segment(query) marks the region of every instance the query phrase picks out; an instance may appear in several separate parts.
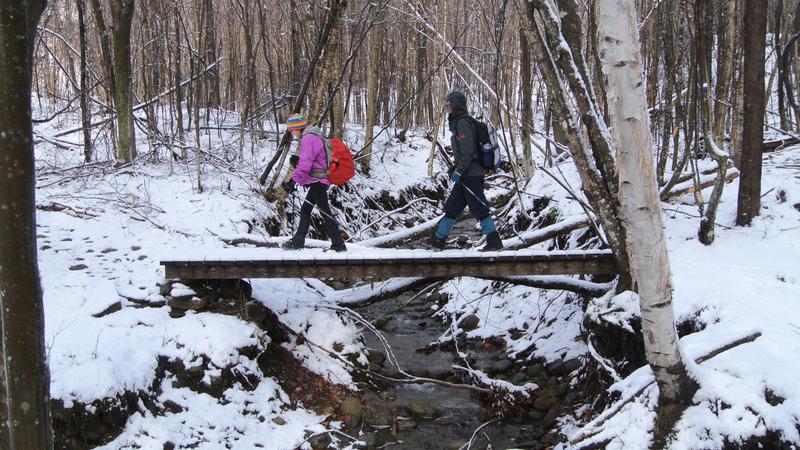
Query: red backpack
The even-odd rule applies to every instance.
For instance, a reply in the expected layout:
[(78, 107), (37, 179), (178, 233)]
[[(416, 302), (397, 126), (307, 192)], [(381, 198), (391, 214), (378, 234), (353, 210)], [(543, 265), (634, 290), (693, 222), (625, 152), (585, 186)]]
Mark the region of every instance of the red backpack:
[(328, 178), (331, 183), (335, 185), (343, 185), (355, 176), (355, 170), (354, 161), (350, 150), (344, 142), (336, 138), (329, 138), (332, 150), (328, 172)]

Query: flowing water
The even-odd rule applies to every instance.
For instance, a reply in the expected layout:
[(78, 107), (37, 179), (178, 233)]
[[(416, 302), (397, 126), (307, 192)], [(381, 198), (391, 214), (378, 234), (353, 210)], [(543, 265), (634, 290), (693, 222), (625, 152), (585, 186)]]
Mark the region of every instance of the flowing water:
[[(365, 411), (363, 430), (371, 448), (410, 449), (473, 449), (546, 448), (538, 439), (544, 433), (539, 422), (528, 417), (499, 420), (488, 425), (475, 432), (482, 424), (492, 420), (488, 404), (476, 394), (469, 390), (432, 384), (394, 384), (383, 390), (374, 389), (364, 395)], [(456, 382), (461, 381), (452, 366), (465, 364), (457, 356), (452, 345), (431, 348), (427, 345), (436, 341), (447, 331), (447, 324), (432, 316), (435, 296), (417, 295), (420, 291), (413, 291), (357, 309), (365, 318), (374, 322), (389, 344), (401, 368), (412, 375)], [(470, 355), (469, 360), (473, 367), (485, 367), (495, 363), (499, 350), (487, 350), (479, 343), (466, 343), (462, 338), (459, 350)], [(398, 375), (388, 360), (382, 361), (385, 354), (383, 347), (375, 335), (365, 330), (365, 338), (369, 347), (374, 350), (371, 356), (372, 367), (387, 375)]]

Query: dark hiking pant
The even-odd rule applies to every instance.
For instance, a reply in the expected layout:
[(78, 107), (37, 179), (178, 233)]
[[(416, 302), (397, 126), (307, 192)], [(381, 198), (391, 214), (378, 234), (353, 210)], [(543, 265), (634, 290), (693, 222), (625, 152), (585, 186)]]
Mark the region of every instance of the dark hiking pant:
[(324, 184), (316, 182), (309, 185), (307, 194), (300, 211), (300, 218), (297, 230), (292, 239), (293, 243), (301, 246), (303, 245), (311, 223), (311, 214), (315, 205), (320, 211), (323, 218), (327, 234), (334, 247), (345, 245), (339, 230), (338, 224), (333, 215), (329, 205), (327, 196), (328, 186)]
[(454, 220), (458, 218), (467, 205), (472, 216), (479, 221), (487, 217), (491, 214), (484, 192), (483, 181), (483, 176), (469, 176), (467, 177), (462, 177), (459, 183), (456, 183), (446, 201), (444, 207), (445, 216)]

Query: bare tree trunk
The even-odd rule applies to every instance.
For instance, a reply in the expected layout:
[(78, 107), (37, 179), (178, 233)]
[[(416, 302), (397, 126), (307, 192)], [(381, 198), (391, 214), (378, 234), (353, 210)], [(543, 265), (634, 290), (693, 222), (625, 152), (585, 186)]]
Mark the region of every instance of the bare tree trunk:
[(778, 89), (777, 97), (778, 103), (778, 110), (781, 129), (785, 130), (789, 129), (787, 119), (787, 115), (784, 92), (782, 88), (784, 75), (785, 76), (780, 57), (782, 53), (783, 46), (782, 41), (784, 38), (781, 34), (782, 22), (784, 11), (784, 0), (775, 0), (773, 19), (774, 32), (773, 33), (774, 37), (773, 44), (775, 48), (775, 52), (778, 57), (776, 64)]
[(89, 94), (87, 85), (87, 81), (89, 74), (87, 63), (87, 45), (85, 27), (85, 0), (76, 0), (78, 16), (78, 27), (80, 46), (80, 72), (81, 76), (80, 83), (80, 101), (81, 117), (83, 132), (84, 162), (89, 163), (92, 159), (92, 144), (90, 131), (91, 127), (90, 123), (91, 109), (89, 102)]
[[(401, 66), (399, 83), (397, 88), (396, 103), (397, 108), (409, 99), (413, 94), (413, 89), (410, 75), (405, 67), (413, 67), (414, 55), (415, 55), (413, 41), (410, 35), (413, 30), (412, 25), (407, 25), (402, 27), (402, 36), (403, 44), (397, 56)], [(413, 98), (412, 103), (397, 114), (397, 126), (402, 129), (401, 134), (412, 125), (413, 115)]]
[(0, 179), (0, 290), (0, 390), (0, 448), (11, 450), (53, 449), (51, 420), (49, 402), (49, 375), (45, 351), (43, 302), (37, 261), (35, 199), (35, 172), (31, 110), (31, 91), (34, 41), (38, 22), (46, 5), (46, 1), (31, 0), (23, 2), (17, 1), (0, 3), (0, 46), (4, 54), (0, 61), (0, 129), (0, 171), (3, 175)]
[[(212, 0), (203, 0), (202, 10), (203, 24), (201, 27), (204, 45), (200, 46), (203, 52), (202, 65), (207, 66), (217, 60), (217, 43), (215, 13)], [(206, 94), (207, 101), (205, 106), (208, 108), (214, 108), (219, 107), (221, 103), (220, 94), (220, 79), (219, 70), (216, 66), (206, 74)]]
[[(675, 55), (672, 19), (671, 16), (674, 13), (664, 6), (660, 15), (663, 20), (662, 25), (661, 41), (663, 58), (663, 69), (664, 73), (663, 80), (664, 95), (663, 100), (663, 124), (661, 148), (657, 162), (657, 170), (656, 174), (659, 186), (665, 185), (665, 173), (669, 154), (670, 144), (673, 134), (674, 121), (673, 108), (674, 103), (673, 98), (675, 90)], [(673, 161), (674, 165), (678, 161)]]
[(343, 26), (341, 24), (338, 29), (334, 29), (334, 41), (335, 47), (331, 47), (330, 69), (327, 74), (327, 86), (326, 91), (329, 95), (331, 123), (330, 130), (330, 135), (339, 139), (343, 139), (344, 131), (344, 101), (346, 100), (341, 87), (338, 83), (338, 79), (339, 75), (342, 71), (342, 51), (344, 47), (344, 33), (342, 32)]
[(380, 74), (382, 48), (383, 44), (383, 33), (382, 14), (377, 8), (381, 6), (374, 4), (375, 11), (376, 23), (369, 55), (369, 68), (367, 84), (367, 101), (365, 146), (361, 160), (361, 170), (365, 175), (369, 175), (370, 169), (373, 137), (375, 124), (378, 112), (378, 94), (377, 89), (379, 72)]
[(534, 165), (531, 146), (531, 135), (533, 122), (532, 103), (531, 64), (530, 46), (524, 32), (520, 29), (520, 50), (521, 54), (520, 65), (520, 71), (522, 98), (521, 102), (522, 116), (522, 122), (520, 130), (523, 147), (524, 167), (526, 177), (529, 181), (533, 174)]
[(741, 226), (750, 224), (753, 218), (759, 214), (760, 205), (762, 162), (763, 124), (765, 112), (765, 89), (764, 85), (767, 6), (765, 1), (745, 2), (744, 17), (744, 48), (743, 79), (744, 89), (747, 94), (744, 98), (743, 113), (744, 128), (743, 132), (737, 216), (736, 223)]
[[(116, 90), (115, 81), (114, 65), (111, 47), (111, 33), (108, 28), (106, 23), (102, 6), (99, 0), (90, 0), (97, 30), (99, 35), (100, 44), (101, 58), (105, 72), (106, 83), (103, 83), (106, 93), (107, 100), (110, 107), (108, 114), (113, 114)], [(118, 157), (116, 126), (115, 120), (111, 120), (110, 125), (111, 129), (110, 133), (114, 154)]]
[(111, 5), (113, 28), (113, 52), (115, 83), (115, 105), (117, 113), (118, 133), (118, 150), (117, 155), (118, 163), (122, 164), (131, 162), (136, 156), (136, 142), (133, 111), (131, 49), (130, 41), (132, 18), (133, 20), (135, 0), (112, 0)]
[(430, 85), (426, 82), (427, 64), (427, 43), (428, 39), (423, 34), (420, 29), (416, 29), (415, 37), (416, 49), (416, 84), (418, 91), (416, 101), (416, 108), (415, 113), (417, 126), (428, 128), (434, 118), (425, 116), (430, 107)]
[(175, 39), (174, 46), (175, 50), (174, 63), (174, 71), (175, 99), (174, 106), (176, 114), (178, 138), (181, 148), (180, 152), (182, 158), (185, 158), (185, 148), (182, 144), (185, 142), (184, 131), (183, 106), (184, 97), (183, 90), (181, 86), (182, 78), (181, 71), (182, 63), (181, 40), (181, 30), (180, 23), (181, 19), (180, 10), (178, 4), (178, 0), (173, 0), (174, 26)]
[(730, 146), (733, 160), (736, 167), (741, 167), (742, 157), (742, 140), (744, 127), (743, 116), (742, 112), (744, 101), (743, 64), (741, 58), (737, 58), (734, 73), (734, 89), (731, 113), (731, 142)]
[[(341, 69), (341, 47), (343, 47), (343, 36), (341, 22), (337, 20), (332, 26), (329, 38), (326, 40), (321, 59), (322, 68), (316, 82), (314, 93), (311, 99), (309, 109), (306, 115), (312, 122), (318, 119), (316, 125), (322, 127), (326, 119), (330, 119), (329, 135), (340, 138), (343, 131), (341, 124), (337, 125), (336, 120), (341, 122), (343, 113), (342, 108), (342, 96), (337, 94), (341, 91), (336, 85)], [(346, 8), (347, 3), (343, 2), (339, 7), (341, 12)]]
[[(794, 117), (787, 112), (781, 114), (781, 128), (788, 131), (792, 129), (792, 120), (797, 128), (800, 129), (800, 107), (797, 102), (795, 95), (793, 86), (797, 85), (797, 71), (798, 59), (794, 57), (795, 51), (795, 47), (800, 36), (800, 2), (796, 2), (793, 21), (790, 26), (787, 23), (787, 31), (777, 63), (778, 75), (778, 90), (779, 106), (784, 109), (787, 102)], [(791, 63), (794, 58), (795, 63), (793, 67)], [(795, 73), (793, 77), (793, 68)]]
[(254, 28), (252, 17), (253, 14), (250, 0), (243, 0), (242, 13), (242, 20), (245, 48), (245, 65), (244, 84), (245, 104), (243, 109), (240, 113), (240, 133), (239, 156), (240, 160), (243, 159), (243, 150), (245, 133), (244, 129), (253, 127), (252, 118), (255, 103), (256, 89), (256, 74), (254, 42), (252, 29)]
[(643, 334), (647, 360), (652, 368), (659, 387), (661, 409), (656, 427), (656, 447), (682, 410), (678, 409), (676, 415), (664, 416), (665, 406), (674, 405), (687, 406), (697, 388), (696, 384), (689, 376), (681, 356), (671, 303), (672, 292), (671, 277), (655, 174), (653, 168), (651, 138), (645, 98), (638, 32), (638, 20), (634, 0), (600, 0), (597, 17), (600, 55), (607, 81), (610, 119), (619, 170), (620, 196), (625, 220), (631, 273), (640, 298)]
[(700, 127), (700, 129), (712, 130), (711, 121), (713, 117), (706, 92), (708, 92), (712, 83), (711, 76), (711, 58), (713, 39), (713, 31), (712, 0), (697, 0), (695, 3), (695, 9), (694, 13), (695, 21), (695, 62), (698, 73), (698, 83), (706, 87), (703, 94), (698, 96), (698, 103), (697, 107), (702, 109), (700, 116), (703, 123)]
[[(558, 134), (565, 137), (566, 143), (582, 181), (583, 190), (598, 216), (608, 244), (614, 254), (621, 276), (618, 284), (626, 288), (631, 286), (625, 228), (625, 224), (620, 215), (618, 195), (618, 180), (613, 156), (610, 152), (613, 145), (607, 139), (608, 131), (590, 93), (591, 83), (581, 76), (583, 72), (572, 59), (581, 52), (576, 49), (565, 48), (563, 44), (566, 40), (560, 33), (558, 23), (553, 23), (560, 15), (542, 3), (538, 7), (546, 8), (537, 19), (534, 6), (524, 0), (517, 0), (517, 6), (522, 17), (521, 25), (530, 43), (540, 71), (546, 83), (553, 110), (553, 124)], [(568, 109), (569, 96), (574, 97), (579, 106), (581, 119), (587, 120), (580, 122)], [(589, 130), (587, 138), (584, 134), (583, 125)]]
[[(301, 85), (299, 81), (302, 77), (301, 63), (302, 49), (300, 42), (298, 26), (298, 19), (295, 17), (290, 17), (290, 23), (291, 75), (291, 79), (289, 83), (289, 92), (295, 102), (300, 93)], [(296, 0), (290, 0), (290, 12), (295, 15), (297, 10)]]
[(713, 134), (719, 143), (723, 142), (725, 134), (726, 117), (728, 110), (727, 100), (729, 95), (735, 60), (735, 53), (734, 44), (737, 37), (736, 32), (736, 28), (738, 13), (738, 0), (726, 0), (722, 2), (725, 13), (726, 23), (724, 35), (720, 37), (721, 42), (717, 62), (717, 82), (715, 88), (715, 92), (716, 102), (714, 106)]
[[(202, 159), (200, 129), (200, 102), (202, 98), (202, 87), (204, 84), (200, 79), (195, 83), (193, 95), (194, 100), (193, 105), (194, 110), (193, 114), (194, 126), (195, 150), (195, 160), (196, 188), (198, 193), (202, 193), (204, 189), (203, 188), (201, 176), (201, 163)], [(191, 67), (197, 67), (196, 64)]]
[(116, 90), (114, 84), (115, 79), (114, 74), (114, 67), (111, 49), (110, 33), (106, 24), (100, 0), (91, 0), (93, 12), (100, 39), (100, 47), (103, 64), (106, 71), (106, 75), (108, 79), (109, 92), (113, 95)]

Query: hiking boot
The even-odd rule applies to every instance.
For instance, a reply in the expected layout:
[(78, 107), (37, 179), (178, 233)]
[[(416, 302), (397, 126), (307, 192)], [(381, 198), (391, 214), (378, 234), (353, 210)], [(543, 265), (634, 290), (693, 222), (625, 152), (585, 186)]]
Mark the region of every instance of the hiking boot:
[(491, 232), (486, 238), (486, 245), (478, 251), (482, 252), (497, 251), (504, 249), (502, 241), (497, 231)]
[(285, 250), (299, 250), (305, 247), (303, 246), (305, 245), (296, 243), (293, 239), (283, 242), (279, 247)]
[(324, 251), (326, 252), (329, 251), (333, 251), (339, 253), (346, 252), (347, 248), (345, 244), (343, 243), (339, 245), (332, 245)]
[(425, 238), (420, 241), (421, 246), (426, 249), (438, 251), (444, 249), (446, 244), (446, 240), (438, 238), (438, 237), (434, 235), (427, 238)]

